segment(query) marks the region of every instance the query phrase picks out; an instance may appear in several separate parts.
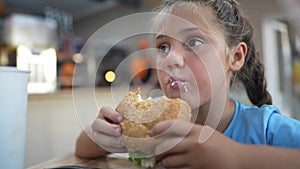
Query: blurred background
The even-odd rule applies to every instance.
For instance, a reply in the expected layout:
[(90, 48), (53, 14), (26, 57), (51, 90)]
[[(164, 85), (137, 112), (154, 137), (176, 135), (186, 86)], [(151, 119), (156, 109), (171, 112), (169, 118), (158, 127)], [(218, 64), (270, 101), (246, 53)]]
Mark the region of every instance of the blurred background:
[[(74, 151), (75, 141), (80, 132), (81, 128), (76, 116), (72, 98), (72, 88), (80, 88), (80, 82), (88, 78), (90, 70), (97, 72), (95, 82), (98, 106), (107, 105), (115, 106), (111, 99), (112, 95), (109, 87), (115, 79), (115, 70), (118, 64), (129, 55), (136, 51), (150, 47), (146, 35), (137, 35), (124, 40), (111, 48), (113, 39), (107, 39), (107, 44), (103, 44), (95, 50), (98, 58), (92, 58), (93, 62), (84, 60), (80, 52), (87, 40), (100, 28), (110, 22), (123, 16), (139, 12), (149, 12), (162, 1), (160, 0), (22, 0), (0, 0), (0, 66), (14, 66), (31, 71), (28, 89), (29, 95), (27, 117), (27, 124), (25, 168), (49, 159)], [(238, 0), (255, 28), (255, 39), (261, 58), (265, 65), (268, 84), (268, 88), (274, 98), (274, 104), (280, 108), (285, 115), (300, 119), (299, 105), (300, 91), (300, 0)], [(135, 76), (131, 83), (132, 86), (146, 86), (150, 84), (157, 87), (157, 81), (155, 75), (155, 70), (139, 71), (152, 63), (146, 59), (138, 60), (131, 60), (131, 69), (124, 71)], [(234, 97), (238, 97), (247, 101), (245, 94), (241, 87), (237, 87), (233, 92)], [(76, 64), (82, 73), (73, 84), (72, 80)], [(90, 95), (83, 90), (79, 90), (78, 96), (88, 101)], [(87, 106), (82, 108), (87, 112), (94, 110)], [(96, 65), (99, 58), (105, 58), (100, 65)], [(114, 97), (122, 97), (121, 92)]]

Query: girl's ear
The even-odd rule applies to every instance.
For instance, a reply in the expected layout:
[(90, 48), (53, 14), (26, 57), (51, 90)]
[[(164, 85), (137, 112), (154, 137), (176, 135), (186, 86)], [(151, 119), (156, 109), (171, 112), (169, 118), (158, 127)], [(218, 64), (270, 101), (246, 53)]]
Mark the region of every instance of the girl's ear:
[(237, 71), (241, 69), (244, 64), (245, 59), (247, 52), (247, 44), (244, 42), (240, 42), (236, 47), (233, 52), (233, 56), (230, 63), (229, 68), (229, 70), (233, 71)]

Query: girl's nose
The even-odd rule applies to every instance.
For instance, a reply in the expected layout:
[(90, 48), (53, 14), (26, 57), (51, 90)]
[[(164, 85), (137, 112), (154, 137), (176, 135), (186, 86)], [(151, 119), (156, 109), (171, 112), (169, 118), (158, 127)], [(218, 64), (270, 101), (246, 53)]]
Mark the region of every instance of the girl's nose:
[(170, 68), (179, 68), (183, 67), (185, 63), (184, 62), (184, 56), (183, 58), (182, 54), (180, 54), (177, 52), (170, 52), (167, 58), (167, 66)]

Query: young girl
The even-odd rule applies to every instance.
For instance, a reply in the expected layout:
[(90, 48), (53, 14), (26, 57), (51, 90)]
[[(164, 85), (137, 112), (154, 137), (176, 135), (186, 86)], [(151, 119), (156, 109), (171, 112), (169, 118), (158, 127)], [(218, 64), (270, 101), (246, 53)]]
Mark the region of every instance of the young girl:
[[(300, 168), (300, 122), (296, 120), (281, 115), (278, 109), (272, 105), (272, 99), (266, 88), (263, 65), (260, 61), (253, 42), (253, 30), (249, 22), (234, 0), (165, 0), (163, 4), (157, 9), (159, 13), (166, 13), (188, 21), (192, 24), (172, 23), (168, 17), (158, 17), (157, 29), (158, 33), (155, 38), (155, 44), (159, 52), (157, 57), (158, 61), (158, 76), (161, 87), (166, 96), (173, 98), (180, 97), (188, 102), (192, 107), (195, 118), (195, 124), (178, 121), (164, 121), (154, 126), (151, 133), (155, 136), (161, 134), (174, 136), (166, 142), (160, 143), (155, 149), (162, 150), (178, 138), (185, 138), (172, 148), (158, 156), (157, 160), (166, 168), (228, 168), (232, 169), (251, 168), (290, 168)], [(102, 107), (98, 116), (87, 133), (83, 132), (77, 141), (76, 154), (81, 157), (91, 158), (105, 155), (109, 152), (126, 152), (118, 140), (122, 130), (118, 124), (122, 120), (122, 116), (109, 107)], [(205, 128), (210, 128), (206, 122), (210, 115), (210, 110), (219, 107), (223, 110), (217, 126), (211, 126), (217, 129), (204, 141), (199, 141), (200, 133)], [(250, 100), (254, 106), (250, 106), (229, 97), (229, 91), (232, 84), (238, 80), (243, 83), (245, 87)], [(192, 127), (188, 134), (183, 128)]]

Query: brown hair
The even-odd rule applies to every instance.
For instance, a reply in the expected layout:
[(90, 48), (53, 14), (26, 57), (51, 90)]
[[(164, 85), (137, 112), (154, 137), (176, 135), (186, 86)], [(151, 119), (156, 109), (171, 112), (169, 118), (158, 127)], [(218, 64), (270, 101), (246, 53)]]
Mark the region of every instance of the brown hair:
[(244, 42), (247, 44), (248, 50), (247, 54), (246, 54), (244, 66), (238, 71), (233, 74), (231, 81), (231, 87), (235, 80), (236, 79), (241, 81), (245, 87), (248, 96), (250, 100), (254, 105), (261, 106), (264, 104), (272, 104), (272, 98), (266, 88), (267, 85), (264, 73), (264, 67), (261, 61), (258, 53), (255, 48), (253, 37), (253, 28), (248, 19), (242, 12), (238, 3), (234, 0), (165, 0), (161, 6), (155, 10), (163, 12), (176, 5), (183, 2), (198, 3), (206, 6), (212, 9), (213, 13), (217, 20), (219, 25), (225, 34), (225, 36), (228, 47), (233, 47), (239, 43)]

